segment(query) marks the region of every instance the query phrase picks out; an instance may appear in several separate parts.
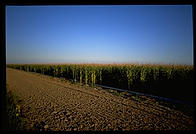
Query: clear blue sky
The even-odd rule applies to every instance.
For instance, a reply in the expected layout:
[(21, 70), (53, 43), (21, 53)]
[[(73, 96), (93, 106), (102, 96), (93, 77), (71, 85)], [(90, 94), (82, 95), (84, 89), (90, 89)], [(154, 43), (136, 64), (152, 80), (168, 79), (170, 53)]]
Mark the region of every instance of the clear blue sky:
[(6, 59), (7, 63), (57, 63), (78, 62), (82, 63), (91, 62), (96, 63), (128, 62), (151, 63), (193, 64), (193, 37), (192, 6), (190, 5), (140, 5), (96, 5), (82, 6), (6, 6)]

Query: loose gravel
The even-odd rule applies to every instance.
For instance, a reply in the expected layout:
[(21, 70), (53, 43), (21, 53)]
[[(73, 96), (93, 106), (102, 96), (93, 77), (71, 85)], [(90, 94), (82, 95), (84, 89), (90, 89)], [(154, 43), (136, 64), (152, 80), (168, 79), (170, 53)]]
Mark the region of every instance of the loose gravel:
[(48, 131), (98, 131), (113, 130), (111, 131), (122, 130), (170, 130), (194, 130), (194, 122), (192, 118), (178, 111), (160, 105), (156, 103), (152, 104), (149, 102), (143, 103), (130, 98), (125, 98), (120, 95), (114, 95), (104, 90), (87, 86), (82, 86), (78, 84), (72, 84), (67, 81), (63, 81), (57, 78), (55, 78), (30, 72), (26, 72), (18, 70), (7, 68), (6, 73), (7, 83), (12, 91), (21, 98), (24, 102), (22, 107), (23, 113), (27, 120), (27, 130)]

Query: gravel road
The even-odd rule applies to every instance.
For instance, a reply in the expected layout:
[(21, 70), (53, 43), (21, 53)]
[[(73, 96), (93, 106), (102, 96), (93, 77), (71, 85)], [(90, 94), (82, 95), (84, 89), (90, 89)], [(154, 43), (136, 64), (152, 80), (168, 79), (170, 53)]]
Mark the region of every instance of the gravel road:
[(30, 72), (26, 72), (18, 70), (7, 68), (6, 73), (7, 84), (9, 85), (9, 90), (13, 91), (16, 95), (20, 97), (24, 102), (22, 109), (24, 114), (27, 119), (27, 130), (40, 130), (63, 131), (85, 131), (91, 130), (95, 131), (110, 130), (176, 130), (194, 130), (194, 120), (180, 112), (160, 105), (156, 103), (154, 104), (139, 102), (129, 98), (125, 98), (121, 96), (114, 95), (104, 90), (98, 88), (94, 88), (86, 86), (82, 86), (78, 84), (72, 84), (69, 82), (62, 81), (59, 79), (55, 78)]

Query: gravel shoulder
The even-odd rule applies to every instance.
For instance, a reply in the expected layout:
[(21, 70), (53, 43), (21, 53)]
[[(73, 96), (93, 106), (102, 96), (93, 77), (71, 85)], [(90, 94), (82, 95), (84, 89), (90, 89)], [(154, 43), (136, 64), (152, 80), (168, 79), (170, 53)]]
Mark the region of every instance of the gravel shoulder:
[(27, 119), (27, 130), (37, 130), (66, 131), (86, 131), (91, 130), (95, 131), (110, 130), (176, 130), (194, 130), (194, 122), (191, 117), (187, 116), (180, 112), (160, 105), (156, 103), (152, 104), (145, 102), (145, 103), (136, 101), (132, 99), (114, 95), (104, 90), (98, 88), (94, 88), (86, 86), (82, 86), (78, 84), (71, 84), (70, 82), (62, 81), (60, 79), (34, 73), (17, 70), (9, 68), (6, 68), (6, 79), (11, 91), (12, 91), (24, 101), (23, 109), (23, 113)]

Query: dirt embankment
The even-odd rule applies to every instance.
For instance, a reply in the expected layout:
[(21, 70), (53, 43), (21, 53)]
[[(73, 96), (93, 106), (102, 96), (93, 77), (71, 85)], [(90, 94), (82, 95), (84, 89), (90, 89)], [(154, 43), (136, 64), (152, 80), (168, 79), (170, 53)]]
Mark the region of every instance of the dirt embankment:
[(78, 130), (148, 130), (193, 130), (194, 126), (194, 120), (178, 111), (173, 110), (155, 103), (154, 105), (146, 103), (142, 103), (135, 101), (131, 99), (127, 99), (120, 96), (116, 96), (109, 93), (103, 90), (95, 88), (84, 86), (70, 84), (69, 82), (64, 82), (59, 80), (55, 78), (51, 78), (48, 76), (40, 75), (33, 73), (21, 71), (13, 69), (7, 68), (7, 83), (12, 91), (16, 93), (24, 102), (23, 108), (23, 112), (27, 120), (27, 128), (30, 130), (35, 130), (35, 129), (59, 131)]

